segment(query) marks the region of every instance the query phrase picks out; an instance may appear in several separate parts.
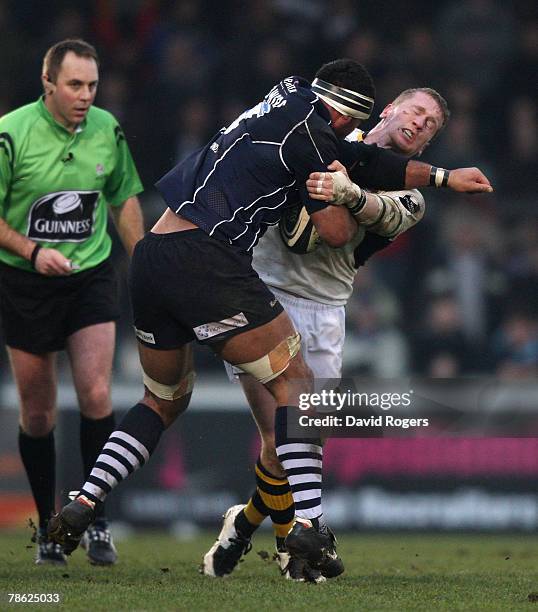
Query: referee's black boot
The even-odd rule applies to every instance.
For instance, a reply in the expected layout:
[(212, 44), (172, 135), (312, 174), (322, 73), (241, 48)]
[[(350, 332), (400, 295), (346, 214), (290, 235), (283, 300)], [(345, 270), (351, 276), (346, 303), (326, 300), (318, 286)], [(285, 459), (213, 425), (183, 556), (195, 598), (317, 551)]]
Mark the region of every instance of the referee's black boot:
[(46, 528), (40, 528), (37, 535), (37, 551), (35, 563), (39, 565), (51, 565), (64, 566), (67, 564), (66, 559), (61, 546), (48, 538)]
[(87, 528), (81, 541), (81, 545), (86, 551), (88, 559), (91, 564), (104, 566), (116, 564), (117, 558), (117, 553), (107, 521), (103, 518), (99, 518)]

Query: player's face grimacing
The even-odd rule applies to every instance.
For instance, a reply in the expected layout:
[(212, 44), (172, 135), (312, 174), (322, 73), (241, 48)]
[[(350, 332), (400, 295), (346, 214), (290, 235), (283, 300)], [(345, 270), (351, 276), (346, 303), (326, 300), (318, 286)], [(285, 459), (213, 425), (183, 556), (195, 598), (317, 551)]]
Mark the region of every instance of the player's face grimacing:
[(385, 122), (383, 129), (386, 134), (386, 141), (392, 149), (406, 156), (413, 156), (421, 153), (443, 124), (442, 112), (437, 103), (431, 96), (423, 92), (416, 92), (395, 105), (391, 103), (385, 107), (380, 116)]
[(84, 120), (96, 96), (98, 80), (98, 70), (97, 65), (93, 58), (80, 57), (69, 51), (64, 58), (55, 83), (51, 83), (45, 75), (45, 85), (47, 93), (45, 102), (53, 117), (66, 128), (72, 130)]

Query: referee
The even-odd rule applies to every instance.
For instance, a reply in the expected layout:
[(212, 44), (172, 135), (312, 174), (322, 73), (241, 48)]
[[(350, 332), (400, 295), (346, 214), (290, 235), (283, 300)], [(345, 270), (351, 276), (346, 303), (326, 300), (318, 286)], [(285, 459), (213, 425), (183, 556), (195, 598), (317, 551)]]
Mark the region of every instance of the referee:
[[(42, 76), (44, 94), (38, 101), (14, 110), (0, 119), (0, 313), (13, 374), (18, 389), (20, 404), (19, 448), (40, 518), (36, 564), (66, 564), (62, 548), (46, 538), (46, 526), (55, 509), (55, 450), (54, 433), (57, 385), (56, 352), (67, 350), (81, 414), (80, 441), (83, 464), (87, 475), (115, 425), (110, 401), (110, 380), (115, 339), (115, 321), (119, 316), (115, 272), (110, 261), (111, 239), (107, 232), (108, 209), (129, 255), (143, 234), (143, 219), (137, 195), (143, 189), (121, 128), (111, 114), (93, 106), (98, 84), (98, 58), (94, 47), (81, 40), (63, 40), (50, 48), (44, 58)], [(86, 533), (85, 541), (89, 559), (93, 564), (110, 565), (117, 558), (102, 506)]]

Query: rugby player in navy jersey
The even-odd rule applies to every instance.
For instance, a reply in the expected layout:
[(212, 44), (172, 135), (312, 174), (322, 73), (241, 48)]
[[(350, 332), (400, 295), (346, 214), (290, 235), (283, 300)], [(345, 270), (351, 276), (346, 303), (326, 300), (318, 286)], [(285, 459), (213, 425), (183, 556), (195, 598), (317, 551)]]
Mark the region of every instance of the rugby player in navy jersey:
[[(164, 430), (187, 408), (194, 384), (191, 341), (206, 344), (226, 361), (238, 366), (266, 386), (276, 400), (275, 427), (276, 450), (280, 460), (292, 460), (293, 467), (285, 472), (292, 483), (296, 515), (304, 521), (290, 533), (296, 544), (293, 554), (314, 570), (336, 558), (334, 539), (321, 513), (321, 473), (322, 451), (320, 440), (289, 439), (286, 426), (288, 412), (297, 408), (299, 395), (311, 390), (312, 376), (300, 353), (300, 338), (281, 305), (251, 267), (251, 251), (268, 226), (277, 223), (285, 206), (297, 196), (307, 209), (321, 237), (329, 246), (342, 246), (354, 236), (356, 223), (345, 206), (332, 206), (309, 197), (305, 184), (310, 172), (323, 171), (339, 156), (339, 141), (371, 115), (375, 91), (370, 76), (361, 65), (351, 60), (338, 60), (322, 66), (312, 84), (300, 77), (288, 77), (274, 87), (261, 103), (244, 113), (203, 147), (175, 167), (156, 184), (169, 207), (136, 248), (132, 262), (130, 284), (145, 390), (143, 399), (129, 411), (115, 432), (111, 435), (78, 497), (50, 521), (48, 534), (68, 552), (74, 550), (96, 507), (116, 485), (148, 460)], [(373, 174), (386, 175), (387, 188), (428, 185), (431, 166), (401, 158), (389, 152), (355, 142), (355, 155), (373, 168)], [(450, 173), (450, 187), (463, 191), (487, 191), (491, 186), (478, 169), (458, 169)]]
[[(343, 247), (335, 249), (321, 243), (312, 248), (310, 239), (297, 241), (297, 234), (289, 234), (280, 227), (270, 228), (259, 242), (253, 254), (253, 267), (284, 307), (301, 336), (301, 352), (315, 379), (315, 388), (334, 388), (341, 379), (345, 333), (345, 306), (352, 293), (354, 280), (360, 266), (376, 252), (386, 247), (422, 219), (425, 209), (425, 200), (417, 189), (368, 193), (368, 201), (356, 216), (357, 226), (355, 237)], [(297, 581), (320, 581), (340, 575), (345, 570), (340, 559), (325, 564), (318, 574), (307, 570), (295, 559), (291, 559), (284, 543), (294, 519), (294, 502), (285, 470), (276, 454), (274, 443), (274, 412), (276, 407), (272, 395), (255, 379), (226, 363), (226, 368), (231, 380), (240, 382), (259, 430), (261, 441), (260, 453), (255, 466), (256, 489), (247, 504), (236, 504), (225, 511), (222, 528), (214, 544), (203, 557), (201, 571), (206, 575), (215, 577), (230, 574), (238, 564), (245, 550), (237, 536), (250, 539), (267, 516), (271, 517), (276, 540), (276, 559), (284, 578)], [(382, 111), (378, 124), (366, 134), (358, 129), (346, 138), (351, 142), (359, 140), (395, 151), (409, 157), (420, 155), (447, 123), (449, 116), (448, 104), (437, 91), (429, 88), (406, 89)], [(312, 173), (306, 184), (312, 198), (331, 201), (334, 196), (333, 173)], [(340, 199), (346, 191), (355, 191), (350, 181), (342, 174), (337, 178), (340, 182)], [(303, 234), (310, 236), (311, 226), (295, 223), (297, 212), (291, 211), (292, 227), (301, 227)], [(355, 167), (350, 176), (360, 184), (364, 184), (361, 167)], [(286, 214), (280, 225), (288, 227)]]

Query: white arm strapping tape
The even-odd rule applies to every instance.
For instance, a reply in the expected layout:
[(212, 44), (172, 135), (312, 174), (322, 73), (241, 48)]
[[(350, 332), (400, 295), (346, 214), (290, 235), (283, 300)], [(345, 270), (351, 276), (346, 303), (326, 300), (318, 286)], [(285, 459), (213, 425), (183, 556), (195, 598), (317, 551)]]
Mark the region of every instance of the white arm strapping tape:
[(355, 184), (341, 171), (330, 173), (333, 183), (333, 198), (330, 202), (335, 205), (343, 205), (347, 206), (348, 204), (356, 202), (362, 195), (362, 191), (360, 187)]
[(421, 220), (425, 211), (425, 202), (421, 193), (417, 190), (401, 190), (403, 191), (384, 192), (380, 192), (370, 195), (375, 197), (378, 202), (378, 214), (369, 220), (365, 220), (360, 224), (365, 226), (369, 231), (379, 235), (393, 239), (406, 231)]
[[(364, 214), (359, 213), (356, 217), (368, 230), (379, 235), (393, 239), (413, 226), (422, 219), (425, 209), (425, 201), (420, 191), (416, 189), (386, 192), (378, 192), (374, 194), (369, 194), (369, 198), (374, 196), (378, 204), (375, 214), (368, 212), (368, 218), (361, 218)], [(347, 206), (361, 197), (362, 191), (360, 187), (355, 184), (341, 171), (330, 173), (333, 181), (333, 195), (332, 204)]]

